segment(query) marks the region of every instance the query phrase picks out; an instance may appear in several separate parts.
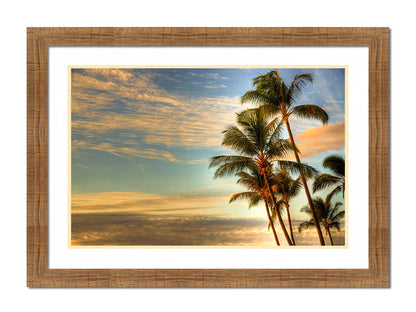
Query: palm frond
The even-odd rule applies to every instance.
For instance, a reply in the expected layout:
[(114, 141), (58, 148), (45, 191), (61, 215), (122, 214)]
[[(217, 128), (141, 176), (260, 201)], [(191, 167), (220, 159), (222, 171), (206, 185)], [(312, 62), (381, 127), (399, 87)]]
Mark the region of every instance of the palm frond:
[(339, 232), (340, 230), (340, 222), (336, 221), (329, 223), (328, 227), (331, 228), (336, 228)]
[(233, 194), (228, 202), (231, 203), (237, 200), (247, 200), (251, 201), (254, 198), (259, 197), (261, 198), (258, 193), (252, 191), (248, 191), (246, 192), (242, 192)]
[[(272, 134), (274, 130), (275, 132), (275, 127), (278, 127), (278, 131), (281, 131), (277, 133), (281, 134), (283, 122), (282, 124), (280, 117), (275, 117), (268, 123), (267, 128), (272, 130), (270, 131)], [(264, 107), (264, 106), (262, 106), (262, 107), (265, 112)], [(265, 115), (267, 116), (266, 112)]]
[(313, 219), (312, 219), (309, 221), (301, 223), (298, 227), (298, 232), (301, 233), (302, 231), (315, 226)]
[(268, 131), (269, 129), (269, 134), (268, 143), (266, 144), (270, 145), (277, 140), (281, 138), (282, 128), (282, 123), (277, 121), (279, 121), (279, 118), (274, 118), (267, 126)]
[(249, 205), (249, 209), (250, 209), (256, 206), (262, 201), (263, 201), (263, 199), (260, 195), (255, 197), (254, 197), (250, 200)]
[(271, 96), (272, 95), (266, 93), (259, 90), (250, 90), (245, 93), (240, 99), (241, 104), (250, 103), (260, 106), (260, 105), (271, 104), (274, 106), (273, 104), (275, 103), (276, 99)]
[(235, 156), (229, 155), (231, 156), (218, 156), (211, 158), (210, 168), (214, 166), (219, 166), (216, 171), (214, 175), (214, 179), (217, 178), (231, 175), (244, 170), (250, 168), (256, 167), (256, 163), (253, 159), (249, 157), (239, 156)]
[(338, 202), (334, 205), (333, 210), (335, 211), (339, 210), (339, 208), (344, 204), (342, 202)]
[[(276, 100), (276, 102), (263, 104), (262, 106), (261, 106), (266, 116), (271, 117), (278, 115), (278, 114), (281, 115), (282, 103), (280, 100)], [(280, 122), (284, 122), (284, 118), (281, 118)]]
[(251, 157), (235, 155), (221, 155), (219, 156), (215, 156), (210, 159), (210, 161), (209, 168), (210, 168), (224, 164), (234, 162), (243, 162), (252, 163), (254, 162)]
[(316, 119), (320, 121), (325, 125), (328, 123), (328, 119), (329, 119), (328, 115), (325, 110), (318, 106), (314, 105), (301, 105), (294, 107), (291, 111), (291, 113), (299, 117), (303, 118), (312, 119)]
[(326, 204), (326, 202), (322, 197), (318, 196), (317, 196), (312, 199), (312, 200), (315, 210), (320, 217), (324, 219), (326, 218), (328, 214), (328, 210)]
[(337, 220), (341, 219), (345, 217), (345, 211), (342, 211), (338, 213), (332, 217), (332, 220)]
[(312, 214), (311, 210), (309, 206), (309, 205), (305, 206), (300, 209), (300, 212), (306, 213), (310, 215)]
[(316, 178), (313, 184), (313, 191), (314, 193), (318, 191), (338, 184), (342, 182), (342, 180), (338, 177), (328, 174), (322, 174)]
[(293, 174), (299, 175), (300, 173), (304, 173), (305, 178), (312, 178), (316, 176), (319, 172), (314, 168), (313, 167), (306, 164), (300, 164), (294, 161), (280, 160), (278, 162), (279, 168), (284, 169)]
[(341, 192), (343, 189), (342, 185), (338, 185), (338, 186), (334, 188), (331, 192), (332, 196), (333, 196)]
[(241, 112), (237, 115), (236, 122), (242, 129), (247, 138), (254, 144), (259, 152), (263, 151), (267, 143), (267, 137), (268, 139), (270, 129), (268, 129), (268, 120), (266, 116), (262, 107), (254, 109), (249, 109)]
[(279, 73), (277, 70), (273, 70), (263, 75), (258, 76), (254, 78), (253, 79), (253, 87), (258, 90), (278, 90), (280, 89), (282, 84), (282, 79), (281, 81)]
[(337, 192), (331, 191), (326, 197), (324, 205), (326, 211), (328, 211), (328, 215), (329, 217), (329, 212), (334, 209), (331, 204), (331, 201), (333, 197), (336, 193)]
[[(235, 182), (238, 184), (250, 190), (259, 192), (264, 186), (264, 181), (260, 178), (262, 177), (256, 178), (245, 172), (240, 172), (235, 175), (241, 177)], [(246, 177), (242, 176), (242, 174), (246, 174), (248, 176)]]
[(301, 93), (304, 86), (309, 83), (313, 83), (313, 78), (312, 74), (299, 74), (301, 75), (296, 75), (294, 79), (291, 83), (288, 89), (287, 96), (290, 101), (290, 103), (295, 100), (296, 97)]
[(222, 165), (218, 167), (214, 174), (214, 179), (216, 179), (222, 177), (230, 176), (234, 174), (236, 172), (238, 172), (246, 168), (246, 163), (244, 162), (233, 162), (231, 163), (227, 163)]
[(326, 157), (323, 162), (323, 167), (329, 169), (334, 172), (334, 173), (340, 177), (344, 177), (345, 175), (345, 159), (341, 156), (336, 155), (332, 155), (327, 157)]
[(279, 211), (281, 211), (287, 203), (286, 202), (286, 201), (281, 199), (276, 202), (278, 206)]
[[(277, 201), (278, 208), (277, 208), (280, 214), (281, 214), (282, 210), (284, 207), (285, 201), (281, 200)], [(274, 220), (276, 220), (277, 216), (276, 213), (276, 209), (272, 209), (271, 219)], [(271, 205), (268, 206), (272, 207)]]
[(226, 146), (239, 152), (245, 155), (251, 156), (256, 155), (258, 151), (257, 151), (256, 147), (250, 139), (236, 126), (230, 125), (232, 126), (228, 126), (226, 131), (224, 131), (224, 135), (222, 145)]
[(296, 180), (292, 180), (291, 184), (290, 182), (290, 187), (288, 191), (288, 196), (289, 198), (293, 198), (296, 197), (303, 188), (303, 183), (302, 185), (301, 179), (299, 176)]
[(266, 151), (268, 158), (272, 160), (280, 158), (285, 156), (291, 151), (293, 151), (293, 146), (289, 140), (287, 139), (275, 139), (274, 141), (269, 144), (268, 143), (268, 147)]

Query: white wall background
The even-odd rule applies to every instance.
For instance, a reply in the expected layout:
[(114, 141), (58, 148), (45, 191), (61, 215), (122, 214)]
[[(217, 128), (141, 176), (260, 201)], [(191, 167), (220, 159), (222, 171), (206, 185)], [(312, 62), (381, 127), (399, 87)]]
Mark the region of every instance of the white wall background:
[[(119, 311), (130, 310), (153, 311), (204, 311), (221, 310), (240, 311), (291, 310), (321, 311), (325, 310), (348, 311), (355, 308), (359, 311), (371, 311), (410, 310), (414, 307), (415, 281), (416, 275), (414, 237), (415, 201), (409, 197), (413, 192), (415, 169), (413, 157), (415, 152), (413, 130), (416, 103), (413, 95), (415, 64), (415, 33), (416, 25), (411, 1), (350, 1), (262, 1), (159, 1), (155, 0), (144, 3), (137, 1), (39, 1), (9, 1), (2, 3), (1, 25), (0, 118), (1, 151), (0, 156), (0, 193), (1, 197), (0, 234), (1, 245), (0, 268), (0, 311)], [(26, 26), (387, 26), (391, 28), (391, 100), (392, 132), (391, 245), (391, 289), (26, 289), (26, 270), (25, 230), (26, 224), (26, 157), (25, 153), (26, 137)]]

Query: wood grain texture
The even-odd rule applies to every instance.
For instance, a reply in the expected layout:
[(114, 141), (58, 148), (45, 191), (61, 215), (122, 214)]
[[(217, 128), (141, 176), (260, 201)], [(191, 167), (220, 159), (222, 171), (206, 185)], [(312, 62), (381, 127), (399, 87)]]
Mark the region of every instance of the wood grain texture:
[[(389, 28), (28, 28), (27, 33), (27, 283), (28, 287), (389, 287), (389, 282), (389, 88)], [(312, 269), (308, 270), (286, 269), (108, 269), (48, 269), (48, 150), (47, 53), (50, 46), (365, 46), (369, 48), (369, 269)]]

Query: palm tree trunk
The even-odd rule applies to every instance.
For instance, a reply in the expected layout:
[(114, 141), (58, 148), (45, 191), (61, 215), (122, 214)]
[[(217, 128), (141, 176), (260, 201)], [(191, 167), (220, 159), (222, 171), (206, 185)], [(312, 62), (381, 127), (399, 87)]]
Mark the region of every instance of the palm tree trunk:
[(330, 232), (329, 226), (326, 225), (325, 228), (326, 226), (326, 230), (328, 234), (330, 240), (330, 244), (333, 246), (334, 245), (333, 242), (332, 236)]
[(271, 218), (269, 209), (268, 204), (266, 199), (264, 199), (266, 209), (269, 222), (272, 229), (275, 240), (277, 245), (280, 246), (280, 245), (275, 228), (273, 222)]
[(265, 170), (265, 168), (263, 168), (262, 171), (269, 193), (275, 208), (276, 214), (285, 237), (289, 245), (292, 246), (293, 244), (290, 238), (286, 229), (282, 218), (278, 209), (278, 208), (275, 197), (273, 195)]
[[(325, 245), (325, 243), (316, 213), (314, 207), (313, 209), (313, 204), (309, 189), (306, 180), (302, 171), (300, 171), (300, 175), (305, 191), (309, 206), (310, 207), (313, 218), (320, 242), (321, 246)], [(294, 148), (295, 146), (295, 144), (288, 119), (286, 117), (285, 122), (290, 140), (293, 146)], [(298, 154), (295, 148), (294, 152), (295, 158), (298, 164), (301, 165), (301, 162)]]
[(297, 245), (295, 243), (293, 232), (291, 218), (289, 208), (288, 199), (286, 195), (285, 198), (286, 203), (285, 205), (287, 212), (289, 226), (290, 234), (293, 245)]

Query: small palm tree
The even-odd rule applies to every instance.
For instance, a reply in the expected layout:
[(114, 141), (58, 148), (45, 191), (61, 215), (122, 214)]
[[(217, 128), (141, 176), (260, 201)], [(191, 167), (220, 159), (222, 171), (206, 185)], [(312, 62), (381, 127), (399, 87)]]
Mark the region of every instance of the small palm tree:
[[(308, 83), (313, 83), (313, 78), (311, 74), (304, 74), (296, 75), (288, 87), (281, 78), (278, 71), (274, 70), (254, 78), (253, 83), (254, 89), (245, 93), (241, 98), (241, 103), (251, 102), (263, 107), (269, 115), (279, 116), (286, 126), (290, 141), (294, 147), (295, 143), (289, 121), (293, 115), (303, 118), (310, 118), (319, 120), (325, 125), (328, 121), (328, 115), (321, 107), (308, 104), (295, 106), (293, 105), (298, 95), (300, 95), (304, 86)], [(314, 211), (312, 199), (304, 173), (300, 171), (300, 177), (303, 184), (308, 202), (321, 245), (325, 245), (321, 229), (316, 215)], [(301, 166), (301, 162), (298, 151), (295, 147), (293, 151), (296, 161)]]
[(293, 233), (290, 211), (290, 200), (296, 197), (299, 193), (302, 187), (302, 184), (300, 178), (294, 179), (292, 178), (286, 169), (282, 169), (273, 175), (273, 180), (274, 184), (273, 189), (276, 194), (280, 195), (280, 199), (278, 203), (279, 203), (286, 208), (286, 212), (287, 214), (290, 233), (293, 244), (296, 245)]
[(236, 183), (246, 187), (248, 191), (237, 193), (232, 195), (229, 202), (233, 202), (237, 200), (249, 200), (249, 209), (259, 204), (263, 200), (265, 206), (268, 219), (269, 223), (269, 228), (271, 228), (277, 245), (280, 246), (278, 238), (273, 221), (271, 216), (270, 209), (271, 204), (270, 199), (267, 193), (265, 181), (263, 176), (260, 172), (259, 168), (251, 168), (250, 173), (243, 171), (236, 174), (239, 178)]
[[(289, 151), (293, 151), (293, 146), (288, 140), (280, 138), (281, 124), (276, 122), (276, 120), (269, 121), (262, 107), (256, 109), (246, 110), (237, 115), (236, 121), (238, 126), (231, 125), (223, 132), (224, 136), (222, 144), (238, 153), (237, 155), (222, 155), (211, 158), (210, 168), (214, 166), (218, 167), (214, 175), (214, 178), (233, 175), (244, 170), (252, 170), (256, 167), (263, 176), (268, 195), (272, 202), (275, 210), (278, 211), (278, 205), (272, 191), (272, 186), (270, 182), (269, 173), (273, 166), (273, 162), (277, 162), (282, 167), (286, 167), (293, 172), (299, 172), (304, 170), (297, 163), (289, 161), (280, 161), (280, 159), (286, 156)], [(292, 246), (292, 242), (287, 231), (280, 213), (276, 213), (278, 220), (288, 244)]]
[(341, 191), (344, 197), (345, 191), (345, 161), (344, 157), (336, 155), (330, 155), (324, 159), (323, 163), (323, 167), (330, 169), (333, 173), (333, 175), (329, 174), (322, 174), (318, 176), (315, 180), (313, 184), (313, 191), (314, 193), (325, 188), (335, 186), (332, 192), (335, 194)]
[[(342, 205), (342, 203), (338, 202), (334, 205), (332, 205), (331, 201), (334, 194), (332, 192), (327, 196), (325, 202), (321, 197), (317, 197), (313, 199), (314, 206), (318, 215), (320, 221), (324, 227), (326, 233), (329, 237), (331, 245), (334, 245), (330, 229), (335, 227), (339, 232), (340, 228), (340, 221), (345, 215), (345, 211), (339, 211), (339, 209)], [(299, 232), (314, 225), (312, 218), (310, 221), (304, 222), (300, 224), (298, 228)], [(306, 213), (311, 214), (309, 207), (306, 206), (301, 209), (301, 211)]]

